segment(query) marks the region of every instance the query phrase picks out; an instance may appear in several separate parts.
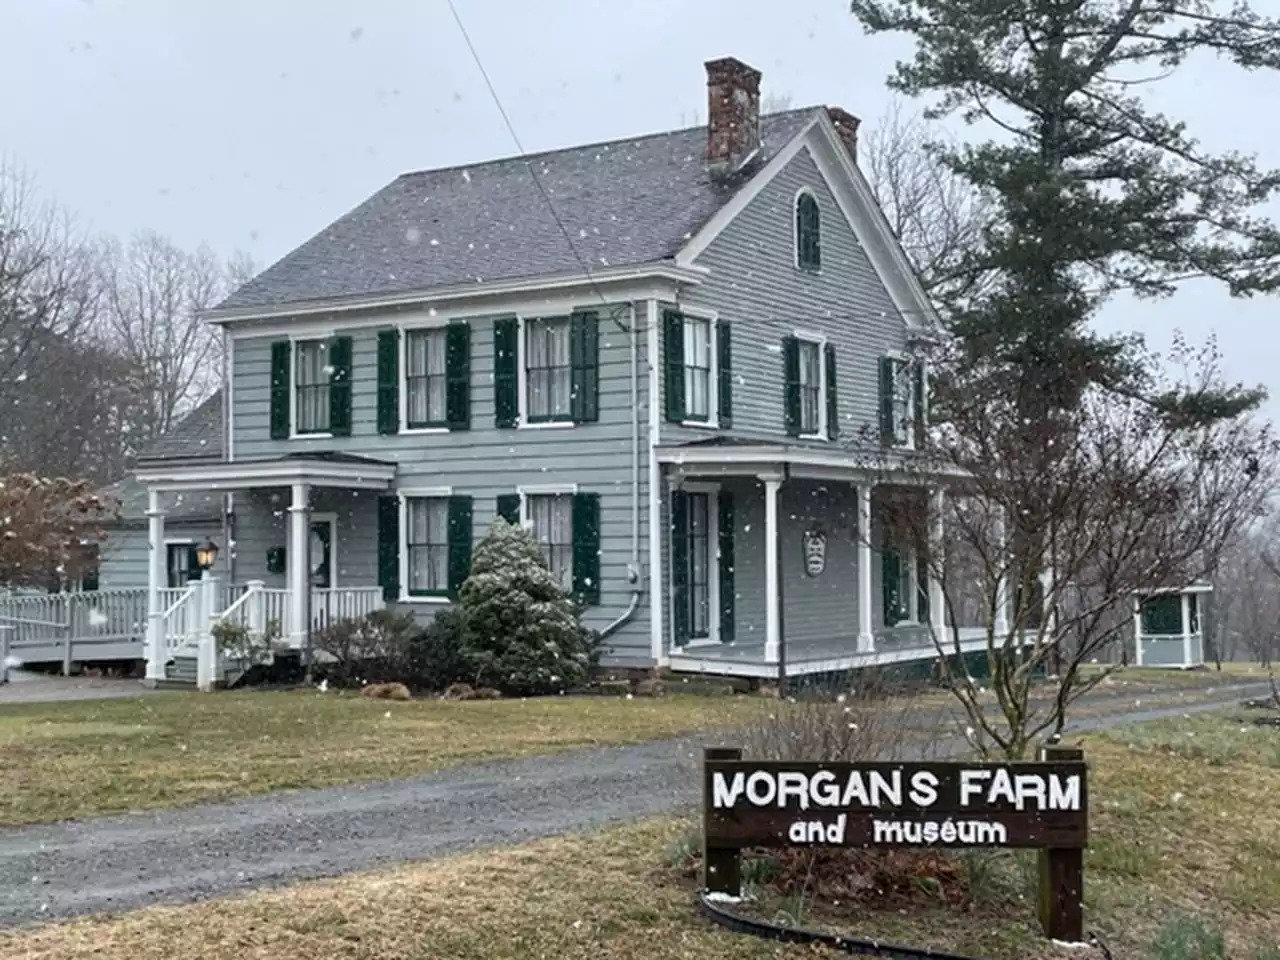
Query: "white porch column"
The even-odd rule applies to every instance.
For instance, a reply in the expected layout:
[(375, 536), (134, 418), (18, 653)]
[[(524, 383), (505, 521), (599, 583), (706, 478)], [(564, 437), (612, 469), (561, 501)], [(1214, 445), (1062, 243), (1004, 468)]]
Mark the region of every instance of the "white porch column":
[(930, 619), (935, 637), (940, 640), (946, 636), (946, 615), (944, 585), (942, 578), (944, 559), (944, 523), (945, 491), (940, 487), (932, 492), (930, 506), (930, 544), (933, 554), (928, 573), (929, 577), (928, 588)]
[(857, 599), (858, 621), (857, 653), (869, 653), (874, 651), (875, 642), (873, 630), (871, 525), (872, 517), (871, 506), (872, 488), (871, 484), (862, 484), (856, 487), (857, 509)]
[(1134, 622), (1135, 652), (1135, 665), (1139, 667), (1143, 666), (1142, 631), (1141, 619), (1142, 601), (1142, 597), (1135, 597)]
[(995, 599), (994, 632), (998, 642), (1007, 636), (1009, 631), (1009, 583), (1007, 573), (1007, 534), (1003, 510), (999, 511), (995, 520), (995, 555), (992, 559), (992, 564), (996, 572), (996, 580), (994, 585)]
[(306, 483), (294, 483), (292, 487), (292, 496), (289, 511), (290, 532), (287, 565), (289, 594), (288, 599), (290, 643), (295, 650), (305, 648), (308, 631), (307, 615), (308, 605), (307, 592), (310, 588), (309, 572), (307, 563), (308, 543), (308, 520), (310, 512), (310, 486)]
[(196, 598), (196, 614), (198, 626), (197, 657), (197, 689), (202, 692), (212, 692), (215, 683), (219, 658), (216, 642), (212, 630), (219, 612), (219, 578), (205, 575), (198, 583)]
[(779, 604), (779, 554), (778, 545), (780, 536), (778, 510), (780, 479), (774, 476), (763, 477), (765, 489), (765, 593), (766, 606), (765, 659), (767, 663), (777, 663), (779, 659), (780, 633)]
[(165, 678), (165, 662), (166, 646), (163, 621), (162, 590), (166, 583), (167, 568), (164, 529), (165, 514), (161, 504), (160, 491), (149, 487), (147, 516), (149, 532), (148, 577), (148, 615), (146, 653), (146, 679), (149, 683)]
[(1183, 647), (1184, 652), (1183, 665), (1188, 666), (1192, 665), (1193, 651), (1189, 611), (1189, 595), (1184, 592), (1180, 595), (1181, 605), (1181, 620)]

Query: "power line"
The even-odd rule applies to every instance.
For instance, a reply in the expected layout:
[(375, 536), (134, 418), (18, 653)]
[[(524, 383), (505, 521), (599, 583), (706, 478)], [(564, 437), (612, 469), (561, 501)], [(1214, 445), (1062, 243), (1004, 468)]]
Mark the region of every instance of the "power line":
[[(450, 11), (511, 137), (534, 182), (565, 241), (584, 273), (591, 287), (604, 306), (611, 307), (608, 300), (597, 283), (589, 265), (577, 249), (568, 230), (536, 171), (523, 145), (469, 34), (453, 0), (447, 0)], [(636, 331), (622, 322), (617, 315), (617, 308), (612, 308), (611, 319), (624, 333), (630, 334)]]

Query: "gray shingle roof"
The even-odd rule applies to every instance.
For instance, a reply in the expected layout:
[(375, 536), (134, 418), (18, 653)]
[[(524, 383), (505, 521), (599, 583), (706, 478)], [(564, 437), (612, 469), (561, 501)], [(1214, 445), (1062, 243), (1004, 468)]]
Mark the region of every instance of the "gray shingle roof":
[(139, 461), (145, 461), (163, 459), (222, 458), (224, 433), (222, 395), (220, 390), (201, 404), (183, 419), (167, 434), (156, 441), (139, 455)]
[[(706, 126), (458, 167), (404, 174), (233, 293), (217, 309), (239, 309), (280, 305), (292, 302), (410, 292), (440, 286), (581, 272), (578, 255), (592, 268), (648, 263), (671, 257), (744, 184), (746, 176), (725, 184), (713, 181), (705, 167)], [(754, 172), (799, 133), (821, 108), (813, 107), (761, 117), (762, 152), (747, 172)], [(533, 168), (578, 251), (570, 247), (529, 170)]]
[[(204, 491), (187, 491), (179, 494), (168, 494), (166, 508), (166, 522), (220, 522), (222, 510), (222, 494)], [(145, 520), (148, 503), (148, 492), (132, 475), (118, 481), (98, 491), (99, 495), (107, 498), (118, 507), (117, 523), (135, 525)]]

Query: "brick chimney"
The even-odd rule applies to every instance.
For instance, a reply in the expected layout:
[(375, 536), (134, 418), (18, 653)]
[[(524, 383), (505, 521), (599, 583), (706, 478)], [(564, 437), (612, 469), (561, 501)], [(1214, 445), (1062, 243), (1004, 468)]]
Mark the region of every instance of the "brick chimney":
[(841, 139), (845, 144), (856, 165), (857, 159), (857, 134), (860, 123), (859, 119), (842, 108), (830, 106), (826, 108), (829, 117)]
[(759, 117), (761, 72), (734, 58), (722, 58), (705, 62), (708, 87), (708, 129), (707, 164), (714, 176), (735, 172), (746, 158), (760, 146)]

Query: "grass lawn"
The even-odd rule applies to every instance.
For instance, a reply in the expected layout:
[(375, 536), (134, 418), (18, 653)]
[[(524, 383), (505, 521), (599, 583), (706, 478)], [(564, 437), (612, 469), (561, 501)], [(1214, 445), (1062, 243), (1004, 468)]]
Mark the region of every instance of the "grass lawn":
[(0, 826), (182, 804), (270, 791), (412, 775), (451, 764), (558, 751), (587, 745), (636, 742), (740, 723), (763, 706), (759, 698), (674, 695), (657, 698), (578, 697), (460, 702), (433, 700), (385, 702), (342, 693), (296, 692), (168, 693), (122, 700), (6, 705), (0, 713)]
[[(810, 947), (776, 945), (722, 931), (700, 917), (693, 906), (694, 883), (672, 867), (673, 853), (688, 836), (688, 823), (661, 819), (581, 836), (230, 897), (193, 906), (150, 908), (121, 916), (79, 920), (0, 935), (0, 955), (45, 960), (164, 960), (176, 956), (245, 960), (326, 957), (374, 960), (577, 958), (737, 960), (741, 958), (812, 958)], [(1254, 947), (1280, 940), (1280, 732), (1245, 726), (1237, 715), (1223, 714), (1160, 722), (1086, 739), (1091, 770), (1092, 844), (1086, 859), (1086, 925), (1108, 935), (1117, 958), (1143, 958), (1160, 922), (1176, 911), (1211, 920), (1225, 928), (1233, 959), (1255, 960)], [(803, 923), (1004, 960), (1092, 956), (1084, 951), (1058, 950), (1036, 938), (1030, 905), (1013, 897), (968, 911), (918, 905), (908, 910), (846, 910), (822, 901), (805, 903)]]

